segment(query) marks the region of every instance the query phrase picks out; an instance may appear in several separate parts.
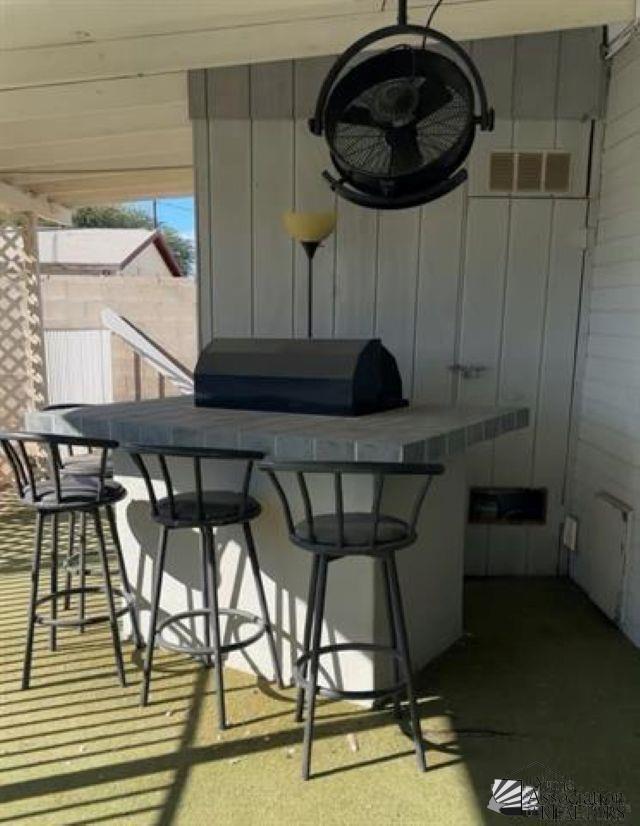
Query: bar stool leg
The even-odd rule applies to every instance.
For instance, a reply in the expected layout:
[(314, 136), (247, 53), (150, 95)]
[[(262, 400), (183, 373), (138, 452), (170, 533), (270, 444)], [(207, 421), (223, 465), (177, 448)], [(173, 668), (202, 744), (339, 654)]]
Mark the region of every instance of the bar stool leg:
[(319, 651), (323, 620), (327, 578), (328, 560), (326, 556), (322, 556), (319, 562), (319, 566), (314, 608), (313, 631), (313, 636), (306, 694), (307, 713), (305, 722), (302, 779), (307, 780), (310, 774), (312, 743), (313, 737), (319, 662)]
[(23, 668), (22, 689), (29, 689), (36, 616), (36, 607), (42, 551), (45, 517), (41, 511), (36, 513), (36, 530), (31, 572), (31, 579), (30, 600), (27, 633)]
[[(397, 640), (391, 595), (391, 585), (386, 560), (381, 559), (384, 579), (386, 604), (390, 635), (390, 645), (394, 652), (397, 653)], [(397, 720), (401, 720), (401, 713), (400, 700), (398, 694), (393, 694), (393, 700), (394, 716)], [(398, 658), (394, 656), (393, 661), (393, 679), (396, 686), (400, 681), (400, 671)]]
[(279, 688), (283, 689), (284, 687), (280, 665), (277, 653), (273, 629), (270, 619), (260, 570), (251, 526), (249, 522), (244, 522), (243, 527), (249, 560), (256, 588), (262, 619), (265, 623), (267, 638), (277, 684)]
[[(72, 586), (72, 575), (69, 567), (74, 550), (75, 532), (75, 525), (76, 515), (74, 511), (70, 511), (69, 518), (68, 535), (69, 533), (67, 552), (67, 564), (65, 590), (69, 591)], [(71, 595), (67, 592), (64, 598), (64, 610), (69, 610), (71, 602)]]
[[(80, 589), (79, 599), (78, 618), (81, 622), (85, 619), (86, 611), (86, 594), (83, 592), (86, 585), (86, 545), (87, 523), (87, 516), (86, 511), (82, 511), (81, 516), (79, 566), (79, 585)], [(81, 624), (78, 629), (81, 634), (85, 632), (85, 626)]]
[(156, 567), (148, 634), (146, 652), (143, 670), (143, 679), (141, 691), (141, 705), (147, 705), (148, 699), (155, 642), (157, 620), (161, 591), (164, 566), (167, 547), (168, 529), (164, 524), (160, 530), (156, 560)]
[[(50, 608), (51, 612), (51, 620), (55, 622), (58, 612), (57, 596), (58, 588), (58, 550), (59, 528), (59, 517), (58, 513), (54, 513), (52, 517), (51, 569), (50, 572), (50, 580), (51, 584), (50, 591), (53, 596), (51, 600)], [(53, 652), (57, 650), (57, 629), (55, 625), (50, 625), (50, 650)]]
[[(307, 600), (307, 608), (303, 635), (302, 654), (305, 655), (309, 653), (313, 617), (320, 556), (314, 553)], [(303, 687), (299, 686), (297, 691), (295, 721), (299, 723), (303, 721), (304, 694), (305, 694)], [(308, 660), (304, 665), (302, 676), (307, 680), (308, 674)]]
[[(203, 526), (200, 530), (200, 545), (202, 569), (202, 581), (203, 609), (208, 612), (205, 616), (204, 631), (204, 643), (206, 648), (211, 648), (211, 611), (209, 575), (208, 546), (208, 542), (206, 534), (206, 530)], [(212, 655), (208, 653), (203, 655), (203, 662), (205, 666), (210, 668), (212, 665)]]
[[(111, 535), (116, 552), (118, 567), (124, 590), (128, 597), (132, 598), (133, 596), (125, 565), (124, 558), (113, 507), (108, 505), (106, 511)], [(133, 601), (130, 606), (130, 613), (133, 637), (136, 649), (141, 649), (143, 646), (142, 638), (140, 632), (136, 607)]]
[(215, 657), (216, 684), (219, 728), (224, 731), (227, 727), (224, 692), (223, 661), (221, 649), (221, 640), (219, 622), (219, 611), (217, 589), (218, 580), (213, 529), (208, 525), (205, 529), (208, 549), (209, 577), (209, 601), (211, 608), (213, 639), (213, 645)]
[(99, 546), (105, 588), (110, 619), (110, 623), (117, 670), (122, 687), (126, 687), (126, 679), (122, 655), (122, 651), (117, 618), (109, 568), (106, 544), (102, 527), (101, 518), (98, 508), (93, 511), (94, 523)]
[(391, 600), (393, 608), (398, 646), (403, 667), (414, 742), (418, 767), (420, 771), (426, 771), (426, 765), (420, 723), (414, 691), (412, 668), (409, 650), (407, 633), (397, 572), (395, 557), (392, 553), (385, 562), (389, 576)]

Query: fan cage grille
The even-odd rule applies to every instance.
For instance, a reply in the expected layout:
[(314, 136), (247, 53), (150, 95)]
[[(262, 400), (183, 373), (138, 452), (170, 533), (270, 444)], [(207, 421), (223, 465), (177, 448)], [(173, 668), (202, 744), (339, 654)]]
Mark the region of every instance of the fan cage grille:
[(324, 114), (326, 135), (334, 163), (343, 180), (363, 191), (391, 196), (419, 191), (425, 186), (442, 181), (458, 169), (468, 154), (473, 142), (477, 120), (474, 114), (474, 92), (468, 76), (456, 62), (436, 52), (406, 47), (381, 53), (360, 62), (339, 79), (328, 98)]
[[(365, 124), (357, 125), (338, 120), (333, 138), (333, 152), (355, 171), (370, 175), (389, 177), (418, 170), (414, 167), (403, 169), (393, 165), (393, 145), (386, 139), (384, 128)], [(421, 162), (418, 169), (437, 161), (454, 147), (467, 128), (469, 117), (469, 103), (455, 88), (447, 87), (451, 98), (443, 107), (419, 120), (415, 124), (416, 140)], [(354, 100), (353, 106), (372, 107), (376, 92), (382, 84), (376, 84)], [(406, 82), (417, 86), (423, 81), (415, 78), (406, 78)]]

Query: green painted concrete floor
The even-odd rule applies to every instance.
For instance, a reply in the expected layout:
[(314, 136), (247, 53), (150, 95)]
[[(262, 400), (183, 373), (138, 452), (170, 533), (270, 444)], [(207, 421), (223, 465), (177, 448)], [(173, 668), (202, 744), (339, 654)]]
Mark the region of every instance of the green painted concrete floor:
[(487, 809), (492, 779), (517, 777), (521, 768), (536, 760), (568, 777), (582, 788), (623, 792), (631, 808), (624, 822), (640, 825), (640, 653), (566, 580), (485, 580), (466, 583), (466, 636), (420, 675), (422, 728), (428, 749), (428, 773), (418, 774), (410, 742), (385, 711), (364, 712), (346, 704), (321, 703), (314, 756), (315, 778), (306, 784), (299, 779), (302, 731), (292, 720), (293, 691), (280, 691), (238, 672), (227, 671), (229, 714), (234, 726), (222, 735), (216, 730), (212, 674), (177, 654), (158, 654), (150, 706), (138, 706), (140, 659), (127, 644), (126, 658), (129, 687), (121, 690), (115, 679), (110, 641), (103, 627), (84, 634), (63, 632), (58, 653), (48, 653), (45, 629), (38, 630), (32, 688), (26, 693), (19, 688), (33, 519), (5, 500), (0, 506), (0, 824), (154, 824), (261, 824), (344, 826), (403, 824), (499, 824), (505, 820)]

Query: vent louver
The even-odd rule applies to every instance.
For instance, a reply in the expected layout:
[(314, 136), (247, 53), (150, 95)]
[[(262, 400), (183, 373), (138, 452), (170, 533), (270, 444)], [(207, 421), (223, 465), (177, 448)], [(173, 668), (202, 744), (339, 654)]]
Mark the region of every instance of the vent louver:
[(545, 191), (550, 192), (565, 192), (569, 191), (570, 185), (570, 179), (571, 157), (569, 153), (563, 152), (555, 152), (553, 153), (548, 153), (546, 157), (545, 180)]
[(518, 191), (535, 192), (539, 192), (542, 188), (543, 162), (543, 157), (542, 153), (536, 152), (523, 152), (518, 155), (516, 187)]
[(537, 193), (558, 194), (567, 193), (571, 191), (572, 159), (570, 152), (552, 150), (548, 151), (528, 151), (524, 152), (500, 151), (490, 153), (489, 162), (489, 191), (508, 193)]
[(493, 191), (510, 191), (514, 188), (515, 176), (515, 157), (514, 153), (508, 152), (497, 152), (491, 154), (490, 163), (490, 189)]

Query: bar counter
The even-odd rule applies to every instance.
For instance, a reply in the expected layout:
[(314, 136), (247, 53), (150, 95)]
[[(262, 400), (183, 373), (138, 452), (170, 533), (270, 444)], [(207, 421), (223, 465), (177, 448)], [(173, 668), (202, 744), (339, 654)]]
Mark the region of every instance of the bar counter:
[[(25, 425), (32, 430), (114, 439), (123, 444), (257, 449), (277, 458), (401, 462), (442, 462), (446, 472), (433, 483), (418, 526), (419, 542), (397, 555), (414, 663), (419, 668), (454, 642), (462, 632), (463, 543), (467, 500), (465, 452), (474, 445), (529, 426), (527, 408), (451, 407), (418, 405), (356, 418), (197, 408), (190, 396), (29, 413)], [(310, 562), (309, 554), (289, 544), (280, 508), (268, 481), (256, 470), (252, 492), (263, 504), (263, 512), (254, 524), (256, 542), (285, 678), (290, 678), (292, 660), (297, 654), (302, 631)], [(376, 640), (386, 627), (383, 583), (374, 560), (350, 558), (330, 567), (324, 636), (331, 643)], [(152, 521), (142, 479), (125, 453), (117, 450), (114, 458), (116, 478), (126, 486), (129, 496), (118, 508), (118, 521), (127, 567), (139, 600), (144, 631), (148, 614), (157, 532)], [(160, 610), (173, 613), (200, 607), (201, 597), (197, 533), (185, 529), (171, 539)], [(236, 528), (218, 529), (216, 541), (220, 562), (220, 604), (257, 612), (257, 603), (248, 574), (240, 530)], [(388, 679), (389, 665), (384, 657), (348, 653), (322, 663), (324, 682), (357, 690), (377, 689)], [(229, 665), (272, 677), (266, 642), (262, 640), (252, 648), (229, 655)], [(345, 493), (346, 506), (354, 511), (370, 509), (374, 487), (368, 477), (355, 477)], [(205, 484), (238, 488), (237, 469), (230, 462), (205, 463)], [(406, 510), (408, 480), (390, 480), (383, 497), (383, 511), (400, 515)], [(330, 487), (321, 485), (312, 491), (317, 511), (332, 506)], [(177, 459), (175, 470), (179, 485), (189, 488), (190, 464)], [(197, 622), (180, 630), (187, 641), (201, 636)], [(243, 632), (229, 627), (222, 635)]]

